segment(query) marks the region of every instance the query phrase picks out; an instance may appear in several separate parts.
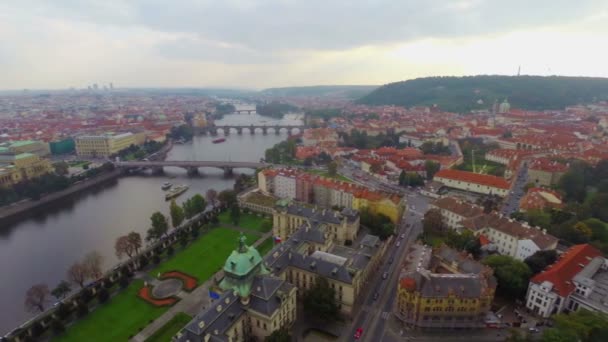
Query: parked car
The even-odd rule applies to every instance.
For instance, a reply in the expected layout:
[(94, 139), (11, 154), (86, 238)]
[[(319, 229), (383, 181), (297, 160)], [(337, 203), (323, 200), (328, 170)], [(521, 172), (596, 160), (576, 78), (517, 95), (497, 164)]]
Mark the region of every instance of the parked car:
[(373, 298), (373, 300), (377, 300), (379, 297), (379, 292), (375, 292)]
[(382, 276), (382, 280), (383, 278), (384, 280), (388, 278), (388, 272), (384, 272)]

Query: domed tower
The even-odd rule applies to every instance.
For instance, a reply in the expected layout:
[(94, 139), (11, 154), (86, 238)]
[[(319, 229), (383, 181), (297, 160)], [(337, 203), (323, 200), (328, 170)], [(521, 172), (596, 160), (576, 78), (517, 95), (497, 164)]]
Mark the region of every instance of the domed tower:
[(245, 237), (242, 233), (239, 239), (239, 244), (238, 249), (234, 250), (227, 259), (223, 268), (225, 275), (219, 285), (222, 290), (231, 290), (237, 292), (243, 304), (248, 304), (252, 285), (255, 276), (260, 275), (269, 274), (268, 269), (264, 266), (262, 258), (257, 250), (251, 246), (247, 246)]
[(510, 105), (506, 98), (500, 105), (499, 108), (499, 113), (508, 113), (510, 110)]

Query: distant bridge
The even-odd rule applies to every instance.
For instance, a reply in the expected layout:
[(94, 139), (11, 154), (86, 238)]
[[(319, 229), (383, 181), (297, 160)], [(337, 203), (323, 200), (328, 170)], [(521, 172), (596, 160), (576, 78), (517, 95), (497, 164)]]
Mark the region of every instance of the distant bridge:
[(251, 114), (257, 111), (255, 110), (257, 109), (237, 109), (233, 112), (236, 113), (246, 113)]
[(227, 161), (126, 161), (124, 162), (116, 162), (114, 163), (116, 167), (124, 169), (141, 169), (146, 168), (151, 169), (156, 172), (162, 172), (163, 167), (167, 166), (178, 167), (186, 169), (190, 175), (198, 174), (198, 168), (203, 167), (209, 167), (222, 169), (226, 175), (232, 174), (233, 168), (242, 168), (255, 169), (271, 165), (271, 164), (259, 162), (249, 162)]
[(300, 131), (300, 132), (308, 126), (304, 125), (213, 125), (206, 127), (198, 128), (197, 131), (198, 133), (205, 134), (217, 135), (221, 131), (225, 135), (229, 135), (233, 131), (240, 135), (242, 134), (244, 130), (249, 131), (250, 134), (253, 135), (258, 131), (265, 135), (270, 131), (274, 131), (275, 135), (279, 135), (282, 131), (286, 131), (290, 135), (294, 134), (296, 129)]

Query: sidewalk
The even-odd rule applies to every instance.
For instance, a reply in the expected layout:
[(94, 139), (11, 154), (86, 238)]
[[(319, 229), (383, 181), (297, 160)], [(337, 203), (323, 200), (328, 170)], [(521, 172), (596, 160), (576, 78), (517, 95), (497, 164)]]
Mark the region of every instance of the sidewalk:
[[(144, 329), (130, 340), (134, 342), (143, 342), (151, 336), (162, 327), (178, 313), (183, 312), (193, 317), (206, 308), (211, 302), (208, 292), (209, 287), (216, 284), (214, 280), (224, 278), (223, 270), (220, 270), (190, 293), (180, 292), (180, 296), (182, 299), (173, 306), (166, 312), (144, 328)], [(262, 235), (252, 246), (257, 247), (268, 238), (272, 236), (272, 230)], [(145, 274), (138, 276), (150, 283), (154, 283), (157, 279)], [(244, 229), (243, 231), (248, 233), (252, 231)], [(240, 230), (233, 227), (232, 229), (242, 231)]]

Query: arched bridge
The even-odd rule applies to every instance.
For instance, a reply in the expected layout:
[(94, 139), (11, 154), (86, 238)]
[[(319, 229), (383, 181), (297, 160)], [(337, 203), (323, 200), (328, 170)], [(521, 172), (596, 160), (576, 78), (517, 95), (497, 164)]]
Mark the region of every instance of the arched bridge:
[(197, 174), (200, 167), (209, 167), (222, 169), (225, 174), (231, 174), (234, 168), (244, 168), (255, 169), (268, 166), (271, 164), (259, 162), (249, 162), (227, 161), (127, 161), (123, 162), (118, 162), (114, 163), (116, 167), (124, 169), (130, 169), (147, 168), (158, 172), (162, 172), (163, 167), (168, 166), (178, 167), (186, 169), (190, 175)]
[(237, 109), (233, 112), (236, 113), (240, 113), (238, 114), (245, 113), (250, 114), (256, 112), (256, 109)]
[(260, 131), (265, 135), (270, 131), (274, 131), (275, 135), (279, 135), (281, 131), (286, 131), (290, 135), (295, 133), (295, 129), (302, 130), (307, 127), (304, 125), (215, 125), (197, 129), (199, 133), (206, 134), (217, 135), (221, 131), (225, 135), (229, 135), (233, 131), (240, 135), (245, 131), (249, 131), (249, 133), (253, 135)]

